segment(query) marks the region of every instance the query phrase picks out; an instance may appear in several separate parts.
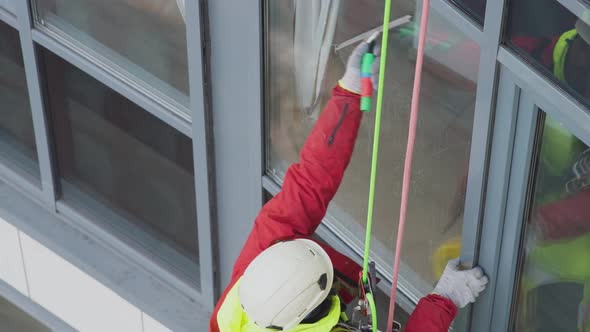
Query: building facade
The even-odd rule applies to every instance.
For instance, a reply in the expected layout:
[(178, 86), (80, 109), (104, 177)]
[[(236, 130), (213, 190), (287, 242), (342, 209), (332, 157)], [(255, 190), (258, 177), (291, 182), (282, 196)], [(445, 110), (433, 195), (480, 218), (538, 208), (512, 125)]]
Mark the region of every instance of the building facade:
[[(0, 331), (204, 331), (218, 297), (230, 280), (232, 267), (262, 205), (279, 192), (287, 168), (298, 160), (298, 153), (343, 71), (353, 47), (381, 24), (384, 1), (364, 0), (203, 1), (189, 0), (0, 0)], [(491, 279), (490, 284), (477, 303), (461, 311), (452, 329), (458, 331), (590, 331), (590, 162), (590, 3), (580, 0), (431, 0), (414, 167), (398, 294), (398, 312), (402, 323), (421, 297), (430, 292), (448, 259), (459, 255), (464, 266), (481, 265)], [(381, 281), (376, 299), (385, 313), (391, 282), (403, 166), (422, 1), (398, 0), (394, 1), (387, 64), (372, 255)], [(351, 163), (316, 237), (357, 261), (362, 261), (374, 114), (365, 114)]]

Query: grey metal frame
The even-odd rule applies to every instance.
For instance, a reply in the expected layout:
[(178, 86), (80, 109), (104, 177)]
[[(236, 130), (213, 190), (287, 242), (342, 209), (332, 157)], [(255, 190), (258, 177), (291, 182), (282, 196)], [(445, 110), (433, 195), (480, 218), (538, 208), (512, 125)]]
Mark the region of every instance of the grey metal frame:
[(17, 8), (20, 39), (30, 101), (39, 164), (41, 179), (41, 187), (43, 194), (42, 202), (50, 209), (55, 211), (55, 204), (56, 198), (49, 143), (47, 125), (45, 117), (43, 97), (42, 96), (42, 87), (40, 79), (38, 60), (34, 45), (31, 36), (31, 31), (33, 24), (29, 3), (25, 1), (17, 1)]
[(0, 7), (0, 20), (6, 23), (14, 28), (18, 30), (18, 25), (16, 17), (13, 13), (2, 7)]
[(209, 56), (211, 93), (211, 104), (213, 119), (215, 150), (215, 181), (217, 197), (217, 246), (219, 257), (219, 274), (221, 289), (225, 288), (230, 281), (234, 263), (251, 229), (262, 203), (263, 148), (262, 103), (262, 14), (260, 1), (226, 0), (207, 1), (208, 33), (209, 41), (204, 44), (209, 47), (205, 53)]
[[(519, 256), (521, 233), (523, 227), (526, 213), (525, 208), (527, 204), (529, 183), (531, 176), (531, 168), (537, 125), (538, 111), (529, 94), (523, 91), (517, 109), (518, 114), (517, 125), (512, 154), (512, 163), (510, 171), (510, 181), (507, 192), (502, 241), (499, 253), (497, 273), (495, 283), (495, 296), (492, 308), (492, 316), (490, 331), (508, 331), (515, 287), (515, 279), (517, 267), (516, 261)], [(513, 81), (505, 83), (518, 89)]]
[(502, 222), (504, 214), (509, 176), (516, 123), (516, 108), (519, 97), (519, 90), (514, 86), (507, 83), (510, 79), (508, 73), (502, 72), (500, 80), (493, 137), (491, 144), (490, 164), (488, 177), (495, 180), (489, 182), (486, 191), (486, 208), (484, 212), (479, 254), (478, 263), (484, 270), (490, 279), (490, 283), (487, 290), (480, 297), (477, 303), (473, 306), (471, 331), (487, 331), (492, 320), (491, 315), (496, 284), (499, 247), (502, 239)]
[(186, 8), (187, 48), (189, 63), (190, 103), (192, 114), (192, 135), (196, 198), (198, 233), (201, 295), (206, 301), (206, 305), (210, 308), (214, 308), (216, 302), (217, 282), (215, 278), (216, 265), (213, 248), (214, 239), (212, 235), (213, 210), (215, 206), (213, 176), (214, 164), (211, 157), (213, 152), (211, 119), (210, 110), (207, 106), (209, 94), (206, 90), (204, 71), (205, 65), (203, 59), (202, 49), (203, 41), (201, 26), (201, 5), (198, 0), (185, 1)]

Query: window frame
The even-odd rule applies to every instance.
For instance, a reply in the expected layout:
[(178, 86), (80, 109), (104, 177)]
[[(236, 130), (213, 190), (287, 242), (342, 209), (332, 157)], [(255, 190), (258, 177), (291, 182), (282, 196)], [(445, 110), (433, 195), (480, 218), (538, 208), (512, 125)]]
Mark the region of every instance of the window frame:
[(501, 47), (498, 59), (501, 64), (502, 78), (499, 86), (516, 91), (514, 95), (499, 95), (507, 101), (498, 105), (498, 111), (502, 110), (515, 114), (518, 118), (514, 134), (514, 141), (511, 147), (511, 165), (505, 172), (510, 179), (506, 179), (507, 189), (504, 195), (505, 213), (500, 217), (502, 229), (498, 230), (500, 244), (495, 271), (496, 280), (493, 293), (493, 301), (490, 307), (493, 311), (490, 331), (509, 331), (512, 326), (514, 317), (513, 303), (519, 283), (522, 236), (525, 230), (530, 198), (534, 184), (535, 161), (540, 140), (537, 134), (544, 124), (540, 121), (544, 113), (559, 121), (565, 128), (586, 144), (590, 144), (590, 110), (566, 92), (532, 65), (522, 61), (514, 51)]
[[(213, 309), (219, 294), (216, 253), (214, 245), (217, 235), (212, 226), (215, 216), (215, 188), (213, 174), (213, 160), (210, 92), (211, 87), (205, 74), (207, 57), (203, 54), (206, 34), (202, 29), (207, 13), (201, 1), (186, 0), (187, 27), (187, 55), (190, 59), (188, 71), (190, 88), (189, 107), (183, 110), (152, 93), (141, 90), (131, 82), (104, 65), (74, 45), (35, 25), (33, 17), (33, 5), (28, 1), (15, 1), (17, 16), (0, 8), (0, 19), (18, 30), (22, 50), (34, 128), (41, 179), (40, 186), (35, 186), (34, 182), (0, 162), (0, 178), (17, 189), (32, 201), (40, 205), (64, 223), (65, 229), (80, 230), (99, 243), (113, 250), (112, 257), (122, 257), (143, 267), (152, 278), (157, 279), (163, 285), (160, 290), (144, 289), (130, 289), (117, 283), (116, 276), (109, 271), (91, 270), (89, 275), (113, 285), (113, 289), (129, 297), (141, 308), (164, 321), (173, 321), (172, 326), (189, 329), (189, 319), (167, 318), (175, 316), (173, 307), (187, 307), (183, 301), (168, 301), (176, 296), (178, 289), (208, 312)], [(199, 255), (199, 286), (182, 279), (163, 264), (149, 257), (147, 253), (123, 241), (105, 227), (98, 227), (96, 222), (82, 215), (80, 211), (57, 198), (54, 154), (49, 135), (42, 65), (38, 52), (38, 47), (43, 47), (124, 97), (192, 140), (195, 183)], [(43, 243), (51, 242), (50, 228), (29, 227), (29, 221), (14, 219), (14, 223), (34, 234), (42, 234)], [(67, 254), (76, 265), (85, 264), (86, 260), (76, 258), (75, 251)], [(156, 303), (155, 298), (166, 298), (166, 307)], [(63, 243), (64, 247), (76, 247), (80, 242)], [(112, 258), (98, 255), (91, 258), (98, 260)], [(52, 244), (56, 251), (67, 252)]]

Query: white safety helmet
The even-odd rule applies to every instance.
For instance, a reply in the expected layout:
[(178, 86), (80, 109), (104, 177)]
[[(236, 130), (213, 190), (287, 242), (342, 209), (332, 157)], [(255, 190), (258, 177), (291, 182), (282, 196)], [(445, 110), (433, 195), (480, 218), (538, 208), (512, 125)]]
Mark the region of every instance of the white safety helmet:
[(298, 239), (293, 241), (280, 242), (266, 249), (255, 258), (246, 269), (240, 281), (238, 292), (241, 305), (248, 318), (258, 326), (262, 328), (272, 328), (284, 331), (288, 331), (300, 323), (311, 312), (326, 299), (330, 292), (334, 275), (332, 262), (323, 248), (313, 241), (305, 239)]

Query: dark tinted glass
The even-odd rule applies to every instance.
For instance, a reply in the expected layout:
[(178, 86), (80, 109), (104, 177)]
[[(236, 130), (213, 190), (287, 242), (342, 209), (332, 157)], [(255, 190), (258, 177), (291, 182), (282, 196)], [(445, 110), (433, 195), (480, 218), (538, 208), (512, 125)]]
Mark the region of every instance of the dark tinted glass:
[(156, 250), (161, 254), (161, 243), (194, 262), (198, 262), (197, 228), (192, 151), (192, 143), (190, 139), (123, 97), (48, 51), (43, 51), (50, 104), (48, 111), (53, 131), (54, 143), (63, 199), (80, 204), (94, 214), (114, 225), (116, 229), (135, 239), (141, 244), (154, 248), (149, 239), (155, 239)]
[(10, 162), (17, 162), (18, 168), (39, 177), (39, 170), (37, 164), (37, 154), (26, 80), (18, 32), (11, 27), (0, 21), (0, 156)]
[(512, 0), (510, 4), (507, 43), (529, 61), (537, 66), (542, 72), (556, 81), (565, 89), (580, 100), (586, 103), (590, 103), (590, 27), (555, 0)]
[(456, 4), (464, 11), (481, 25), (483, 25), (485, 18), (485, 11), (487, 0), (450, 0)]

